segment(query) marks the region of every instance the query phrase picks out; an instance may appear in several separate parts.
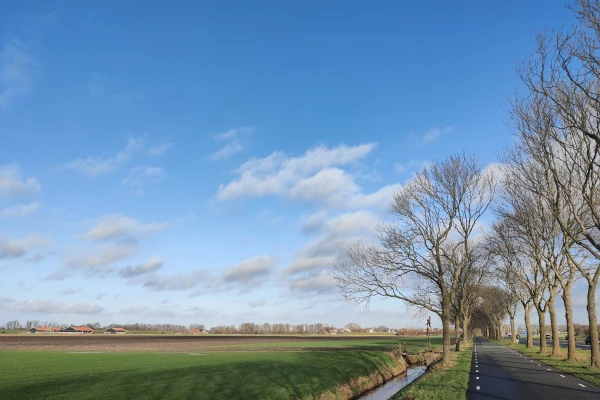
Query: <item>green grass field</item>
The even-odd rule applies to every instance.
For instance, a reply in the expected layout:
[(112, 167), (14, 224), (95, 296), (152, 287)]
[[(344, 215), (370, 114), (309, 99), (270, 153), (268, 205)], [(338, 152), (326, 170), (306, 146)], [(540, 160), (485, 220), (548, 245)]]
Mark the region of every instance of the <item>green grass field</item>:
[(448, 399), (455, 400), (462, 400), (466, 399), (466, 393), (468, 385), (472, 353), (471, 348), (458, 353), (454, 353), (455, 359), (455, 364), (446, 370), (434, 370), (429, 372), (393, 397), (394, 400), (402, 400), (406, 399), (417, 400), (444, 400)]
[[(226, 345), (215, 345), (210, 347), (213, 349), (221, 349), (225, 350), (229, 349), (250, 348), (258, 349), (279, 348), (304, 348), (308, 349), (327, 348), (341, 348), (372, 350), (392, 350), (402, 344), (408, 353), (417, 353), (423, 350), (426, 344), (426, 338), (422, 337), (392, 337), (383, 338), (362, 338), (350, 339), (347, 337), (342, 340), (313, 340), (289, 342), (256, 343), (252, 344)], [(441, 348), (442, 344), (442, 336), (437, 336), (430, 339), (432, 348)]]
[(596, 385), (600, 386), (600, 369), (590, 367), (590, 362), (591, 352), (588, 350), (576, 350), (577, 361), (570, 361), (566, 360), (567, 354), (567, 349), (561, 348), (561, 356), (557, 357), (550, 356), (551, 349), (548, 349), (547, 353), (541, 354), (539, 351), (539, 346), (535, 346), (529, 350), (525, 344), (511, 345), (510, 340), (503, 340), (495, 342), (504, 346), (513, 348), (533, 358), (541, 361), (553, 367), (578, 377), (581, 379)]
[[(342, 340), (317, 340), (288, 343), (261, 343), (261, 351), (253, 350), (252, 344), (239, 344), (249, 351), (229, 350), (192, 353), (176, 353), (86, 352), (74, 353), (54, 351), (0, 351), (0, 399), (21, 399), (29, 396), (47, 399), (74, 397), (80, 399), (93, 399), (107, 397), (119, 399), (151, 398), (160, 399), (285, 399), (312, 398), (352, 379), (371, 374), (379, 368), (387, 369), (395, 362), (384, 350), (396, 349), (400, 342), (406, 342), (412, 350), (423, 349), (426, 342), (425, 338), (392, 337)], [(285, 346), (306, 348), (308, 351), (286, 351)], [(441, 345), (441, 338), (434, 338), (433, 342)], [(270, 346), (275, 351), (267, 351)]]

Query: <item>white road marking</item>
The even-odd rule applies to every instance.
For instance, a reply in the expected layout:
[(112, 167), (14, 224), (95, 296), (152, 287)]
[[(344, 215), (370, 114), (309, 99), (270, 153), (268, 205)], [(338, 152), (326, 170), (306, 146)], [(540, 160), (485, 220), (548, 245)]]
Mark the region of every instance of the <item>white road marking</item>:
[(479, 377), (476, 377), (476, 380), (479, 380)]
[(559, 375), (564, 378), (566, 377), (563, 375)]
[(541, 366), (541, 364), (536, 364), (539, 366)]
[(551, 369), (547, 369), (549, 371), (553, 371)]
[(476, 374), (477, 373), (480, 371), (476, 370)]
[(578, 385), (585, 388), (586, 386), (582, 384), (580, 384)]
[(480, 386), (478, 386), (477, 385), (476, 390), (480, 390)]

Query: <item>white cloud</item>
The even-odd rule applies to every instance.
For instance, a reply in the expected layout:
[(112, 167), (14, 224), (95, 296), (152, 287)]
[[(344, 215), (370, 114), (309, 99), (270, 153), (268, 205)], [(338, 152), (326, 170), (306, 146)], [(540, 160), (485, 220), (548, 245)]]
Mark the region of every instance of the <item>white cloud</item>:
[(452, 131), (453, 126), (449, 126), (442, 128), (432, 128), (421, 135), (413, 134), (409, 135), (416, 140), (418, 144), (422, 145), (426, 145), (431, 143), (438, 139), (439, 137), (448, 133)]
[(98, 241), (123, 238), (130, 238), (139, 235), (151, 234), (157, 232), (170, 226), (169, 223), (153, 223), (143, 224), (138, 221), (128, 217), (116, 214), (112, 214), (104, 217), (91, 229), (85, 234), (85, 237), (91, 240)]
[(129, 258), (136, 254), (139, 250), (139, 246), (137, 242), (133, 240), (124, 240), (113, 244), (108, 245), (98, 250), (91, 252), (84, 252), (70, 256), (65, 259), (65, 264), (70, 268), (83, 268), (91, 270), (97, 270), (100, 272), (110, 272), (114, 269), (111, 265), (112, 263)]
[(122, 184), (129, 186), (135, 189), (135, 194), (143, 194), (143, 185), (148, 182), (156, 182), (160, 180), (164, 177), (164, 172), (162, 168), (158, 167), (151, 167), (137, 166), (130, 170), (128, 177), (127, 177), (121, 181)]
[(39, 206), (39, 202), (33, 202), (28, 204), (23, 204), (7, 207), (1, 210), (0, 211), (0, 218), (6, 219), (7, 218), (23, 218), (33, 213), (38, 210)]
[(17, 258), (21, 257), (34, 248), (43, 246), (49, 243), (49, 240), (41, 236), (32, 235), (19, 239), (8, 239), (0, 236), (0, 259)]
[(142, 136), (137, 138), (131, 138), (125, 147), (112, 156), (79, 158), (63, 166), (64, 169), (70, 169), (85, 173), (89, 175), (98, 175), (107, 174), (116, 171), (121, 166), (129, 161), (135, 153), (139, 151), (143, 146), (143, 140)]
[(262, 307), (267, 303), (264, 301), (249, 301), (248, 305), (252, 308)]
[(0, 110), (4, 109), (16, 99), (27, 95), (33, 91), (35, 80), (38, 70), (38, 63), (36, 58), (26, 49), (26, 45), (17, 39), (13, 39), (5, 42), (0, 53)]
[(275, 264), (274, 260), (266, 256), (262, 255), (244, 261), (225, 270), (222, 278), (224, 282), (235, 283), (239, 283), (243, 285), (255, 285), (260, 284), (262, 279), (271, 274), (274, 268)]
[(147, 263), (135, 266), (128, 266), (123, 268), (119, 270), (119, 274), (125, 278), (129, 278), (157, 271), (158, 269), (162, 268), (163, 264), (161, 258), (153, 257)]
[(159, 275), (153, 275), (147, 276), (138, 280), (132, 280), (132, 283), (142, 283), (142, 285), (155, 291), (184, 291), (192, 288), (198, 285), (202, 281), (204, 280), (206, 275), (204, 271), (199, 270), (188, 273), (177, 274), (161, 276)]
[(226, 132), (214, 135), (215, 142), (226, 142), (220, 149), (211, 155), (211, 159), (222, 159), (241, 152), (245, 149), (246, 143), (243, 138), (243, 136), (253, 132), (253, 128), (247, 127), (233, 128)]
[(94, 315), (100, 314), (104, 311), (103, 307), (96, 304), (87, 303), (87, 304), (82, 303), (76, 304), (65, 304), (44, 300), (30, 300), (25, 302), (17, 304), (12, 307), (12, 311), (51, 314), (71, 314)]
[(376, 232), (376, 227), (380, 220), (376, 214), (370, 211), (363, 211), (349, 212), (326, 220), (321, 212), (308, 218), (304, 230), (309, 233), (321, 233), (318, 237), (310, 241), (303, 247), (296, 251), (292, 263), (284, 269), (283, 274), (287, 284), (292, 290), (325, 292), (333, 288), (332, 268), (334, 264), (347, 261), (346, 250), (358, 241), (373, 237)]
[(41, 189), (41, 186), (37, 180), (33, 178), (29, 178), (24, 181), (21, 176), (20, 167), (15, 164), (10, 164), (8, 165), (0, 166), (0, 198), (11, 198), (25, 196), (39, 193)]
[(292, 279), (289, 284), (292, 290), (304, 292), (315, 292), (318, 294), (325, 293), (333, 291), (336, 287), (336, 282), (332, 274), (325, 271), (317, 275), (305, 277), (300, 277)]
[(167, 142), (162, 144), (151, 147), (147, 150), (147, 153), (154, 156), (160, 156), (164, 154), (167, 150), (174, 146), (174, 144), (170, 142)]
[[(328, 182), (338, 188), (348, 192), (355, 188), (345, 188), (344, 184), (351, 182), (342, 170), (332, 168), (346, 165), (356, 161), (371, 152), (375, 145), (371, 143), (350, 147), (343, 144), (335, 148), (328, 148), (324, 146), (319, 146), (306, 152), (302, 157), (288, 157), (281, 153), (275, 152), (264, 158), (251, 160), (243, 164), (237, 171), (241, 177), (225, 185), (220, 185), (217, 195), (218, 200), (229, 200), (246, 197), (256, 197), (268, 195), (287, 195), (294, 194), (313, 199), (318, 196), (318, 192), (330, 194), (325, 187)], [(302, 191), (301, 187), (309, 190), (313, 189), (315, 193), (307, 194)]]

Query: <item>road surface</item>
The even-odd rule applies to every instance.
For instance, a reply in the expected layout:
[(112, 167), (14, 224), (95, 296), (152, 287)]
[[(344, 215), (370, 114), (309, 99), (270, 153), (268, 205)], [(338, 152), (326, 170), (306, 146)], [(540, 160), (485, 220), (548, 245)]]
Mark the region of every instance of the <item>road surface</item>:
[(570, 399), (585, 400), (600, 400), (600, 388), (573, 376), (559, 371), (538, 361), (531, 359), (516, 351), (496, 344), (481, 338), (474, 339), (473, 357), (467, 395), (468, 400), (498, 399), (511, 400), (515, 399), (532, 400), (566, 400)]

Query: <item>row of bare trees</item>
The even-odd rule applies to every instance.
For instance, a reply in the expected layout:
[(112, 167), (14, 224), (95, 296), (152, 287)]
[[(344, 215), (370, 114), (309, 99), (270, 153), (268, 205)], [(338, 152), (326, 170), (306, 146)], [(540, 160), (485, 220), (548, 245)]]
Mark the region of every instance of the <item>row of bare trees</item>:
[[(536, 49), (531, 58), (520, 65), (518, 71), (525, 89), (515, 95), (510, 112), (510, 126), (516, 138), (515, 145), (501, 155), (502, 164), (495, 176), (484, 170), (472, 156), (460, 154), (427, 166), (409, 181), (395, 194), (390, 208), (395, 221), (379, 226), (378, 243), (358, 243), (347, 251), (349, 261), (334, 266), (334, 274), (344, 300), (368, 304), (373, 295), (397, 298), (418, 309), (433, 312), (442, 320), (444, 334), (444, 364), (450, 348), (450, 324), (461, 327), (467, 341), (471, 326), (475, 326), (491, 337), (498, 338), (503, 318), (510, 316), (513, 341), (516, 336), (514, 318), (519, 305), (525, 310), (525, 325), (530, 332), (530, 310), (537, 311), (540, 331), (545, 332), (548, 313), (553, 339), (553, 354), (559, 353), (556, 300), (563, 299), (569, 339), (569, 360), (575, 357), (574, 326), (571, 293), (575, 281), (582, 277), (587, 283), (587, 307), (591, 338), (591, 365), (600, 366), (595, 294), (600, 276), (600, 0), (578, 0), (571, 7), (580, 23), (566, 32), (546, 32), (538, 35)], [(497, 217), (491, 233), (476, 236), (475, 227), (489, 207)], [(545, 351), (546, 341), (541, 339), (540, 350)], [(498, 201), (491, 204), (495, 193)], [(531, 334), (527, 345), (532, 346)]]
[[(516, 95), (512, 103), (511, 116), (511, 127), (516, 139), (515, 147), (502, 155), (505, 166), (505, 179), (501, 196), (502, 204), (498, 209), (499, 220), (494, 227), (496, 245), (505, 261), (497, 266), (505, 272), (507, 287), (519, 298), (527, 315), (530, 309), (537, 310), (540, 332), (545, 332), (545, 314), (549, 314), (553, 343), (552, 354), (559, 354), (556, 300), (560, 297), (564, 305), (569, 342), (568, 347), (568, 359), (575, 359), (575, 338), (571, 292), (575, 281), (582, 277), (587, 283), (587, 307), (591, 338), (591, 365), (600, 366), (595, 294), (600, 276), (600, 53), (600, 3), (596, 0), (578, 0), (572, 8), (580, 24), (565, 32), (545, 32), (537, 36), (536, 50), (530, 59), (522, 63), (518, 70), (525, 89)], [(540, 340), (541, 351), (545, 350), (546, 340)]]

